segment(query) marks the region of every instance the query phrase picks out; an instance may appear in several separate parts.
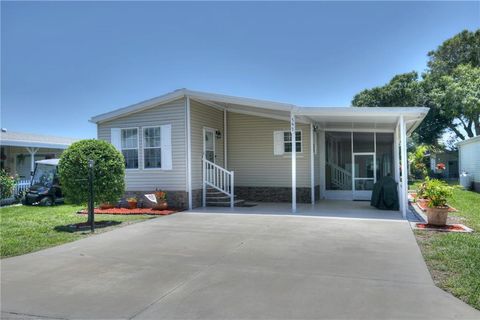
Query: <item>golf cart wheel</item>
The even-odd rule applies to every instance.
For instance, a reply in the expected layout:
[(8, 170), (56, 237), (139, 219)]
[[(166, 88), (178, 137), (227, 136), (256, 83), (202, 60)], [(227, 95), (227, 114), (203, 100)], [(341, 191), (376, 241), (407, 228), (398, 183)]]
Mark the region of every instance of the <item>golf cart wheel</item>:
[(39, 203), (42, 206), (52, 206), (54, 203), (52, 197), (45, 197), (41, 199)]

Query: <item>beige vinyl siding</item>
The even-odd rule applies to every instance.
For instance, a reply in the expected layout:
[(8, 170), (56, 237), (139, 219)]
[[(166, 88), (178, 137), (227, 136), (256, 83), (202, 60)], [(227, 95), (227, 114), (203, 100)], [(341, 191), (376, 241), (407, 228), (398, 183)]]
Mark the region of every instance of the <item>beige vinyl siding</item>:
[(203, 147), (203, 129), (206, 127), (221, 131), (221, 139), (215, 139), (215, 151), (216, 155), (215, 159), (215, 163), (223, 167), (224, 165), (224, 127), (224, 122), (223, 118), (224, 114), (223, 110), (217, 109), (198, 102), (191, 99), (190, 103), (191, 121), (192, 149), (191, 153), (192, 161), (192, 190), (198, 189), (202, 189), (202, 169)]
[[(159, 189), (170, 191), (186, 191), (186, 170), (185, 117), (185, 101), (183, 98), (172, 102), (106, 122), (98, 124), (97, 129), (98, 139), (104, 140), (110, 142), (111, 128), (122, 128), (139, 127), (139, 169), (126, 170), (126, 177), (125, 179), (127, 191), (152, 191), (158, 188)], [(172, 170), (150, 169), (143, 169), (143, 127), (150, 126), (165, 125), (172, 124)]]
[[(274, 155), (274, 131), (281, 130), (290, 131), (290, 123), (286, 121), (236, 113), (227, 112), (227, 147), (228, 169), (235, 171), (235, 185), (240, 186), (263, 187), (267, 186), (272, 187), (291, 187), (291, 156), (288, 154), (278, 156)], [(302, 153), (297, 153), (297, 187), (310, 187), (310, 126), (306, 124), (301, 124), (297, 122), (297, 130), (302, 130)]]

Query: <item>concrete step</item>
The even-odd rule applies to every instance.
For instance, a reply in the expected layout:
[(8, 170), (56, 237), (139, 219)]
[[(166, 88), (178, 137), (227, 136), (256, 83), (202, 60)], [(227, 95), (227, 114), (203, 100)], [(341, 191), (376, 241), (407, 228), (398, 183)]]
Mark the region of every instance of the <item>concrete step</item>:
[[(207, 199), (207, 206), (226, 207), (230, 207), (230, 201), (208, 201)], [(234, 200), (234, 206), (242, 206), (245, 202), (245, 200), (241, 199), (236, 199), (238, 200)]]

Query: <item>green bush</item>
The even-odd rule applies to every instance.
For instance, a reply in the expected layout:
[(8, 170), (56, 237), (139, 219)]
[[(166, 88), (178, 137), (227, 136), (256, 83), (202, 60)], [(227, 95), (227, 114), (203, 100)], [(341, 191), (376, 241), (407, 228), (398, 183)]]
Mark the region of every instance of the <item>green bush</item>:
[(0, 169), (0, 199), (10, 198), (13, 194), (13, 189), (16, 181), (14, 177), (10, 176), (3, 168), (1, 171)]
[(449, 185), (443, 181), (436, 179), (427, 179), (424, 184), (423, 189), (423, 194), (424, 198), (428, 199), (428, 207), (445, 207), (447, 204), (447, 198), (452, 196), (453, 189)]
[(94, 171), (94, 198), (96, 203), (101, 203), (108, 202), (115, 203), (122, 197), (125, 191), (124, 177), (125, 173), (124, 156), (109, 143), (99, 140), (90, 139), (88, 140), (83, 140), (73, 143), (62, 155), (59, 164), (59, 173), (63, 191), (68, 202), (78, 204), (85, 204), (88, 200), (88, 160), (95, 160)]

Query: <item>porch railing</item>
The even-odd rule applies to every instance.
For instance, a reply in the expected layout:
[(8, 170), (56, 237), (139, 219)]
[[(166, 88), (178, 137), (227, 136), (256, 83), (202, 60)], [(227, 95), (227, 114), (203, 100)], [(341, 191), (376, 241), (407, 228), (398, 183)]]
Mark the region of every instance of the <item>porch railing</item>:
[(336, 165), (332, 163), (328, 162), (327, 164), (330, 168), (331, 182), (335, 185), (341, 190), (346, 190), (351, 189), (352, 185), (352, 174), (348, 171), (339, 166)]
[(234, 171), (229, 171), (222, 167), (208, 160), (203, 157), (203, 206), (206, 206), (206, 192), (207, 186), (215, 189), (229, 196), (230, 198), (230, 205), (233, 209), (234, 205)]

